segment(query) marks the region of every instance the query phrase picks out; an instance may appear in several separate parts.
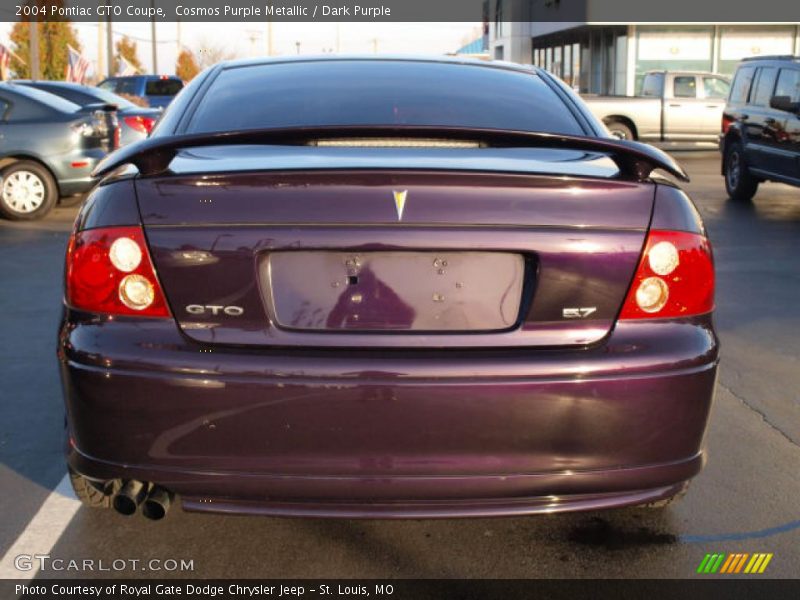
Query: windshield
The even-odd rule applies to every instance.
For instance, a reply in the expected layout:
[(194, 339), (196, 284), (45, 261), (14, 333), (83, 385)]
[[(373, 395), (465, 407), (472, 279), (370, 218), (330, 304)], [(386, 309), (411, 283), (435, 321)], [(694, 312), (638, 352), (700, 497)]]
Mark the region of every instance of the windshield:
[(218, 75), (202, 99), (189, 126), (190, 132), (203, 132), (302, 126), (394, 125), (460, 127), (552, 132), (579, 135), (583, 133), (576, 119), (556, 92), (535, 73), (477, 65), (440, 62), (388, 60), (331, 60), (259, 64), (227, 68)]

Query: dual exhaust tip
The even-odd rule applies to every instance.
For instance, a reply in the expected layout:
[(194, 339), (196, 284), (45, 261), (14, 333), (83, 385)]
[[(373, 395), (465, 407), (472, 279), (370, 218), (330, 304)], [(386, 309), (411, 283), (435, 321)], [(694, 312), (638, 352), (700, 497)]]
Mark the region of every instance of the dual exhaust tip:
[(113, 507), (118, 513), (128, 516), (135, 514), (140, 506), (144, 517), (153, 520), (159, 520), (165, 517), (174, 499), (174, 494), (161, 486), (136, 480), (128, 480), (114, 497), (112, 503)]

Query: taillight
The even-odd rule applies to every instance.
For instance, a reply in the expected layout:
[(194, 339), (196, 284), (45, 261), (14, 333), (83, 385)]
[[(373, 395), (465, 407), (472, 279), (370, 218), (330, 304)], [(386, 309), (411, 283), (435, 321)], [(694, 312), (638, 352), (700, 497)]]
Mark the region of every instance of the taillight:
[(140, 227), (115, 227), (86, 230), (72, 234), (67, 251), (66, 276), (66, 301), (70, 306), (80, 310), (117, 315), (138, 315), (156, 317), (170, 317), (169, 311), (148, 252), (143, 232)]
[(152, 129), (155, 122), (154, 118), (139, 116), (127, 116), (123, 118), (127, 125), (133, 129), (141, 133), (149, 134)]
[(637, 319), (679, 317), (703, 314), (712, 311), (714, 307), (714, 272), (712, 251), (708, 239), (699, 234), (684, 232), (652, 230), (648, 236), (644, 251), (621, 312), (620, 319)]
[(723, 113), (722, 116), (721, 128), (722, 134), (727, 134), (728, 130), (733, 123), (735, 119), (731, 115)]

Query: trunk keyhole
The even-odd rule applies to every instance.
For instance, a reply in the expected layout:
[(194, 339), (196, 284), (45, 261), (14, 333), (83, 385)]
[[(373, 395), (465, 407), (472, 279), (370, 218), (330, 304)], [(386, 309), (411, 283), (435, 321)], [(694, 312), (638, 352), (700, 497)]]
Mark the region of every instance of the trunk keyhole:
[(350, 275), (352, 276), (348, 276), (348, 281), (349, 285), (356, 285), (358, 282), (358, 276)]

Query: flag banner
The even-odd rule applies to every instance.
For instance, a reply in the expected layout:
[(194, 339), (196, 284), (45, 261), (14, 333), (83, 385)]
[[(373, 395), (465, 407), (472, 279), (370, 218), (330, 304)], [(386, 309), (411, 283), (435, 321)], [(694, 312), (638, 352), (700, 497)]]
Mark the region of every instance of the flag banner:
[(6, 46), (4, 44), (0, 44), (0, 80), (5, 81), (10, 79), (9, 66), (12, 53), (10, 49)]
[(136, 75), (138, 72), (137, 68), (130, 63), (130, 62), (120, 55), (117, 56), (118, 64), (116, 76), (120, 77), (131, 76)]
[(69, 54), (67, 70), (66, 71), (65, 80), (69, 82), (83, 83), (86, 77), (90, 64), (89, 60), (85, 58), (82, 54), (70, 46), (66, 46)]

